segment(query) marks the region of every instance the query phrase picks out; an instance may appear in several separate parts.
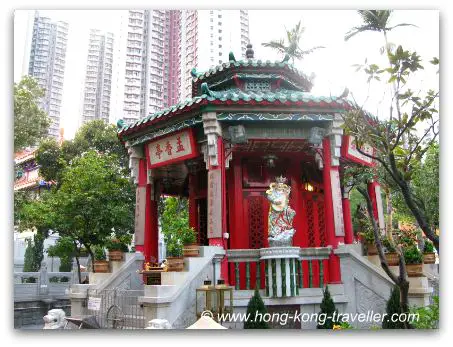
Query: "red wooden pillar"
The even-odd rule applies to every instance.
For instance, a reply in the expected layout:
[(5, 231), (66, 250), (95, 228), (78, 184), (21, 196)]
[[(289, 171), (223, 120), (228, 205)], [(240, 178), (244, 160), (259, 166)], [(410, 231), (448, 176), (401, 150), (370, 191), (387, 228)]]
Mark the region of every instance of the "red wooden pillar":
[(196, 178), (195, 174), (189, 174), (189, 226), (194, 228), (198, 236), (199, 229), (198, 231), (198, 217), (197, 202), (195, 198), (196, 192)]
[[(226, 183), (225, 160), (225, 156), (223, 139), (219, 136), (217, 138), (217, 151), (218, 165), (208, 165), (209, 172), (219, 170), (220, 172), (220, 196), (215, 198), (220, 199), (220, 213), (221, 223), (214, 223), (220, 226), (220, 230), (215, 230), (216, 236), (214, 237), (210, 237), (210, 233), (208, 229), (209, 246), (218, 246), (226, 249), (226, 241), (223, 237), (223, 233), (227, 232), (226, 207), (227, 209), (226, 200)], [(226, 257), (225, 257), (220, 266), (220, 277), (216, 279), (222, 278), (228, 284), (228, 263)], [(211, 186), (208, 178), (208, 203), (209, 202), (211, 191), (210, 193)], [(212, 212), (210, 209), (214, 207), (208, 205), (208, 221)], [(208, 176), (210, 176), (208, 172)]]
[[(331, 151), (329, 138), (323, 138), (323, 179), (324, 191), (325, 213), (325, 223), (327, 244), (332, 246), (333, 249), (337, 248), (339, 242), (344, 242), (344, 236), (337, 236), (335, 228), (334, 212), (334, 208), (338, 208), (334, 204), (332, 185), (332, 175), (334, 179), (338, 179), (338, 166), (332, 166), (331, 161)], [(338, 256), (332, 253), (329, 258), (329, 283), (341, 283), (340, 261)]]
[(373, 216), (382, 232), (385, 230), (385, 223), (383, 211), (383, 206), (381, 197), (381, 193), (380, 184), (376, 181), (374, 180), (368, 183), (368, 192), (372, 203), (373, 211)]
[[(139, 166), (139, 175), (137, 191), (135, 224), (136, 226), (136, 233), (135, 237), (136, 243), (136, 250), (142, 252), (144, 255), (146, 262), (149, 262), (151, 257), (158, 259), (158, 223), (157, 202), (152, 192), (153, 192), (152, 185), (147, 183), (147, 166), (146, 159), (140, 159)], [(142, 214), (144, 211), (144, 223)]]
[(343, 210), (343, 216), (345, 232), (345, 244), (352, 244), (353, 242), (353, 230), (351, 212), (350, 202), (349, 197), (349, 193), (345, 193), (342, 200)]

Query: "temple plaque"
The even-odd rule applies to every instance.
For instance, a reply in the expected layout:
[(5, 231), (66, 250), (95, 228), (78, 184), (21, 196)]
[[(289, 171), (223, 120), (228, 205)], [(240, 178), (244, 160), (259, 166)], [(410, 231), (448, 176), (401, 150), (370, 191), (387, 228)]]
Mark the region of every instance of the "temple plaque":
[(147, 146), (148, 169), (150, 169), (170, 164), (192, 158), (198, 156), (195, 140), (192, 129), (186, 129), (150, 142), (149, 142)]

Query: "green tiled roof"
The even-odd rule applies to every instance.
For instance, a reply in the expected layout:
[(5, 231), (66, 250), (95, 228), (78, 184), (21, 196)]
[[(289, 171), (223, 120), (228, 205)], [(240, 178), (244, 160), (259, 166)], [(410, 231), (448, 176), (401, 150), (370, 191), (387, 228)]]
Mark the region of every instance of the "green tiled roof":
[(261, 60), (247, 59), (249, 60), (232, 61), (226, 62), (211, 68), (204, 72), (199, 74), (193, 78), (193, 82), (203, 81), (208, 77), (230, 68), (235, 67), (242, 67), (275, 68), (283, 68), (287, 69), (292, 72), (304, 79), (309, 80), (309, 78), (298, 70), (291, 64), (287, 62), (283, 62), (266, 60), (266, 61)]
[(264, 92), (260, 91), (243, 91), (237, 88), (234, 88), (223, 91), (210, 91), (206, 84), (203, 85), (204, 94), (186, 100), (173, 106), (152, 114), (136, 122), (119, 129), (119, 134), (124, 134), (137, 128), (141, 125), (169, 115), (185, 108), (190, 108), (202, 102), (209, 103), (227, 102), (228, 101), (237, 102), (241, 101), (248, 102), (254, 102), (283, 103), (287, 102), (294, 103), (300, 102), (305, 103), (314, 103), (308, 106), (326, 107), (334, 107), (342, 109), (350, 108), (351, 104), (345, 99), (334, 97), (317, 97), (309, 93), (298, 91), (283, 89), (275, 91), (268, 91)]

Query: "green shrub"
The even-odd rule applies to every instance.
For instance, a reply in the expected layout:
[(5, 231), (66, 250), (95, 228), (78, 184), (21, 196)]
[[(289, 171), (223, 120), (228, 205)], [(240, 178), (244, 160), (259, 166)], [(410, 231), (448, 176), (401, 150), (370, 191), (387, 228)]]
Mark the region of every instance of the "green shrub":
[(433, 253), (434, 251), (434, 246), (432, 242), (433, 241), (431, 241), (427, 239), (425, 239), (424, 244), (424, 248), (423, 253)]
[(434, 303), (426, 307), (422, 307), (416, 308), (411, 309), (411, 313), (418, 314), (418, 320), (416, 320), (411, 324), (417, 329), (438, 329), (439, 317), (439, 297), (434, 295), (433, 299)]
[(387, 252), (392, 253), (396, 252), (396, 250), (395, 246), (391, 240), (387, 237), (383, 237), (382, 239), (382, 243), (384, 247), (385, 247)]
[(407, 247), (403, 249), (403, 253), (406, 265), (407, 264), (419, 264), (423, 263), (423, 256), (422, 254), (416, 245), (412, 245)]
[(318, 316), (318, 320), (317, 329), (327, 329), (332, 330), (335, 322), (333, 318), (335, 312), (337, 317), (338, 313), (333, 300), (328, 289), (327, 285), (324, 291), (323, 289), (323, 299), (320, 306), (321, 310)]
[(101, 247), (96, 247), (94, 250), (94, 260), (106, 260), (106, 254), (103, 248)]
[(401, 311), (400, 298), (400, 291), (398, 286), (394, 286), (391, 293), (389, 300), (387, 302), (386, 311), (387, 315), (385, 317), (382, 324), (382, 329), (404, 329), (404, 323), (399, 321), (393, 322), (391, 318), (394, 314), (401, 314), (402, 310)]
[(260, 317), (263, 318), (267, 311), (263, 301), (259, 293), (258, 289), (255, 289), (254, 295), (250, 300), (247, 306), (247, 315), (251, 318), (244, 323), (244, 329), (270, 329), (269, 324), (263, 319), (259, 319)]

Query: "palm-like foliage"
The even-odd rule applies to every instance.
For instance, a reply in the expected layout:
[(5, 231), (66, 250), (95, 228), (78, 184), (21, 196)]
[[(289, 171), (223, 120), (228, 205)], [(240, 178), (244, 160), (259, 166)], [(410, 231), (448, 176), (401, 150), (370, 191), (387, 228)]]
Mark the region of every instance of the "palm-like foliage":
[(306, 27), (301, 26), (301, 21), (299, 21), (297, 25), (291, 30), (286, 30), (286, 38), (287, 42), (285, 42), (285, 39), (274, 40), (261, 44), (265, 47), (269, 47), (275, 50), (281, 54), (285, 57), (285, 61), (291, 59), (294, 64), (294, 59), (303, 59), (305, 55), (309, 54), (316, 50), (325, 47), (319, 46), (313, 47), (306, 50), (302, 50), (299, 44)]
[(362, 25), (357, 27), (353, 27), (350, 31), (346, 33), (345, 37), (345, 41), (360, 33), (367, 31), (375, 31), (384, 33), (385, 37), (387, 32), (392, 30), (397, 27), (406, 26), (414, 26), (413, 24), (403, 23), (398, 24), (393, 26), (389, 26), (389, 19), (393, 10), (359, 10), (358, 12), (361, 16), (363, 21)]

